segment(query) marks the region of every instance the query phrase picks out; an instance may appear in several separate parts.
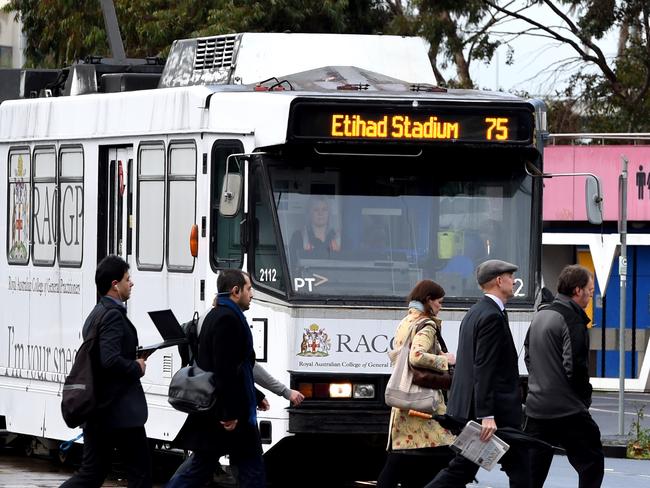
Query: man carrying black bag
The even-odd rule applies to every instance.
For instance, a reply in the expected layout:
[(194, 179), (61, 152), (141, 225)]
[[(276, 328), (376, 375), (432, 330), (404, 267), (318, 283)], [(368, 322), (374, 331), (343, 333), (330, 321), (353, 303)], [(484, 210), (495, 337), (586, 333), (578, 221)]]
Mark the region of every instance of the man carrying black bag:
[(136, 358), (138, 339), (136, 329), (127, 317), (124, 303), (130, 298), (132, 284), (128, 271), (129, 265), (118, 256), (109, 255), (98, 264), (95, 276), (97, 291), (101, 298), (87, 318), (82, 331), (85, 341), (93, 327), (97, 327), (98, 347), (92, 350), (96, 355), (93, 369), (96, 406), (83, 427), (84, 443), (82, 465), (74, 476), (62, 484), (60, 488), (84, 488), (101, 487), (110, 470), (113, 448), (121, 450), (123, 464), (127, 468), (128, 488), (148, 488), (152, 486), (150, 453), (144, 426), (148, 415), (147, 405), (140, 380), (146, 369), (145, 358)]
[(211, 478), (221, 455), (228, 454), (238, 469), (239, 488), (262, 488), (266, 486), (261, 444), (257, 423), (256, 409), (265, 397), (254, 386), (253, 368), (255, 359), (251, 332), (243, 312), (249, 308), (253, 293), (249, 276), (239, 270), (229, 269), (220, 272), (217, 282), (219, 293), (217, 304), (206, 316), (200, 331), (197, 364), (202, 370), (214, 372), (217, 396), (215, 406), (207, 412), (190, 414), (178, 435), (175, 444), (182, 448), (192, 450), (193, 454), (179, 467), (165, 488), (185, 488), (202, 486)]

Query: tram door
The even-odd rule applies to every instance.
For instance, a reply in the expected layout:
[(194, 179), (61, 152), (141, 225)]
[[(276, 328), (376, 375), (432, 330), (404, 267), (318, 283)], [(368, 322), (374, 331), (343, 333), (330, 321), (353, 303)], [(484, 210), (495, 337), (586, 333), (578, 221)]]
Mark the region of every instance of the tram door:
[(98, 262), (109, 254), (115, 254), (130, 262), (132, 251), (132, 230), (130, 224), (132, 220), (133, 184), (132, 174), (133, 160), (133, 153), (132, 146), (120, 146), (118, 147), (102, 147), (99, 152), (98, 205), (98, 221), (97, 258)]

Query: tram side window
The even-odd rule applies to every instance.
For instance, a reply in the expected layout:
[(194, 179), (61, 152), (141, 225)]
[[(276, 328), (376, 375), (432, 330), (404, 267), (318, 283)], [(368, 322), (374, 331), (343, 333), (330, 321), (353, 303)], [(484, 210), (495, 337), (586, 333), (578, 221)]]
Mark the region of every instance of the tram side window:
[(195, 221), (196, 191), (196, 148), (193, 142), (170, 143), (169, 151), (168, 204), (167, 257), (169, 270), (180, 271), (192, 271), (194, 263), (194, 259), (189, 250), (189, 240), (191, 228)]
[(30, 216), (31, 194), (30, 190), (31, 170), (31, 160), (29, 149), (25, 148), (11, 149), (9, 153), (8, 176), (8, 215), (7, 220), (8, 224), (7, 241), (7, 259), (10, 264), (27, 264), (29, 260)]
[(32, 200), (33, 251), (33, 264), (38, 265), (48, 266), (54, 264), (56, 252), (57, 208), (56, 181), (56, 153), (53, 147), (34, 149), (34, 180)]
[(254, 247), (255, 251), (254, 258), (254, 276), (256, 280), (272, 288), (283, 291), (285, 290), (282, 261), (275, 229), (273, 216), (274, 212), (271, 206), (270, 191), (266, 189), (264, 183), (265, 179), (261, 173), (262, 169), (258, 165), (252, 178), (255, 183), (253, 202), (256, 202), (254, 212)]
[(139, 269), (161, 270), (163, 265), (164, 236), (165, 166), (165, 150), (163, 142), (143, 145), (139, 148), (138, 167), (138, 184), (137, 221), (138, 225), (136, 251), (136, 256)]
[[(243, 153), (244, 149), (241, 142), (237, 140), (221, 140), (214, 143), (212, 151), (210, 217), (211, 224), (210, 247), (211, 262), (213, 269), (226, 268), (241, 268), (243, 260), (243, 250), (240, 238), (243, 213), (242, 205), (238, 214), (232, 217), (224, 217), (219, 214), (219, 207), (220, 199), (226, 167), (226, 160), (229, 155)], [(230, 158), (228, 172), (243, 174), (242, 169), (234, 158)]]
[(83, 152), (81, 147), (63, 147), (60, 151), (60, 199), (61, 215), (59, 255), (59, 262), (61, 266), (80, 266), (82, 261), (84, 221), (84, 186), (83, 179), (84, 175)]

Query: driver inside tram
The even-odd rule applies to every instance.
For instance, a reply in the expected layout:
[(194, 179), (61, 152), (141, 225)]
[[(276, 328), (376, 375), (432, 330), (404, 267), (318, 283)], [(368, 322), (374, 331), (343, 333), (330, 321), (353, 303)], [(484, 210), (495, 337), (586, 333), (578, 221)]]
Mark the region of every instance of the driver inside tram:
[(339, 233), (332, 227), (330, 205), (328, 199), (324, 196), (313, 196), (309, 201), (305, 222), (303, 228), (296, 230), (292, 236), (289, 247), (291, 256), (291, 260), (294, 264), (298, 264), (300, 259), (324, 259), (332, 257), (340, 251), (341, 246)]

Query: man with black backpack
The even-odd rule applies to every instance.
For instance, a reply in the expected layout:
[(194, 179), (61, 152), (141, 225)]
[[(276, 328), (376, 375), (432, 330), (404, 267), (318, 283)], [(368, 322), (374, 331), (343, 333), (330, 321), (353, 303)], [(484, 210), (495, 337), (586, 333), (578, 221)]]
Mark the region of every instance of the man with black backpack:
[(82, 465), (76, 474), (61, 485), (62, 488), (82, 487), (86, 488), (101, 487), (111, 468), (111, 455), (114, 448), (121, 450), (123, 464), (126, 468), (129, 488), (151, 488), (151, 463), (149, 447), (144, 426), (148, 415), (147, 405), (140, 379), (146, 371), (145, 358), (135, 358), (138, 341), (137, 331), (126, 315), (125, 303), (130, 297), (133, 285), (129, 275), (129, 265), (118, 256), (110, 255), (103, 259), (97, 266), (95, 281), (100, 299), (85, 321), (82, 332), (85, 341), (93, 332), (97, 338), (89, 354), (92, 361), (96, 402), (83, 427), (84, 441)]

